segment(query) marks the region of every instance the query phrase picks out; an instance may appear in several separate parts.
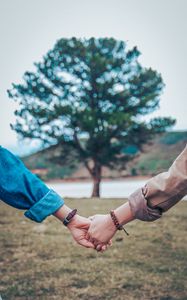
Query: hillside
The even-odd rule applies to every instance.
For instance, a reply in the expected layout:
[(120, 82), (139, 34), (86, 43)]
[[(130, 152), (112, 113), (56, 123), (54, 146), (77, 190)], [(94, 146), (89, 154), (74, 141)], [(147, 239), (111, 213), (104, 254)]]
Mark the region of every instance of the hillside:
[[(128, 176), (145, 175), (153, 175), (168, 169), (172, 162), (182, 150), (185, 146), (187, 142), (187, 132), (170, 132), (157, 137), (149, 144), (144, 146), (143, 153), (138, 154), (131, 162), (129, 162), (125, 169), (120, 171), (116, 170), (112, 170), (107, 168), (103, 168), (103, 178), (116, 178)], [(58, 146), (53, 146), (49, 148), (38, 152), (29, 156), (22, 158), (23, 161), (27, 166), (31, 170), (42, 178), (46, 180), (59, 178), (74, 179), (86, 179), (90, 177), (87, 171), (84, 166), (77, 161), (73, 152), (71, 154), (71, 158), (63, 163), (57, 159), (55, 160), (61, 150)]]
[(128, 165), (128, 171), (131, 171), (131, 175), (135, 174), (140, 175), (154, 175), (160, 172), (167, 170), (174, 160), (178, 155), (184, 148), (187, 143), (187, 132), (171, 132), (163, 135), (154, 139), (151, 145), (146, 145), (144, 148), (144, 152), (142, 153), (136, 158)]

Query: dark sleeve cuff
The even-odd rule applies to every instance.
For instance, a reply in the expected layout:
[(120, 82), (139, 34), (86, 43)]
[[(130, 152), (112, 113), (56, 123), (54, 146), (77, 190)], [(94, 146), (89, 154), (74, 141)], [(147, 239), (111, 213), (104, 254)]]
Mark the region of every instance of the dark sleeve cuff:
[(47, 217), (52, 214), (56, 211), (62, 206), (64, 205), (64, 201), (57, 193), (52, 190), (48, 190), (50, 191), (42, 198), (38, 201), (32, 206), (31, 206), (29, 210), (26, 211), (24, 215), (28, 218), (36, 222), (41, 222)]
[(141, 188), (137, 190), (132, 194), (130, 195), (129, 200), (129, 204), (134, 217), (137, 219), (144, 221), (154, 221), (158, 219), (162, 216), (162, 211), (158, 208), (151, 208), (147, 205), (147, 201), (144, 196)]

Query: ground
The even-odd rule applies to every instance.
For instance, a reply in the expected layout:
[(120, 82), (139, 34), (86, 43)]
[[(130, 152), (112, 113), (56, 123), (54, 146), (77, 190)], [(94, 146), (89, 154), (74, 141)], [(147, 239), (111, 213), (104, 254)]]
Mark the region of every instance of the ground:
[[(130, 234), (129, 238), (122, 232), (117, 233), (113, 241), (113, 246), (106, 252), (102, 254), (77, 246), (71, 237), (67, 229), (60, 224), (55, 218), (51, 217), (42, 224), (37, 224), (24, 218), (22, 212), (2, 204), (0, 213), (1, 243), (0, 251), (1, 287), (0, 294), (3, 300), (32, 300), (50, 300), (54, 299), (59, 300), (98, 300), (105, 299), (126, 300), (139, 299), (143, 300), (150, 299), (159, 300), (187, 299), (186, 283), (187, 279), (187, 224), (186, 219), (187, 201), (183, 201), (170, 210), (162, 219), (152, 223), (147, 223), (135, 221), (126, 226)], [(79, 213), (87, 216), (91, 214), (106, 212), (124, 202), (124, 200), (107, 199), (86, 199), (74, 200), (68, 199), (66, 203), (72, 207), (78, 207)]]

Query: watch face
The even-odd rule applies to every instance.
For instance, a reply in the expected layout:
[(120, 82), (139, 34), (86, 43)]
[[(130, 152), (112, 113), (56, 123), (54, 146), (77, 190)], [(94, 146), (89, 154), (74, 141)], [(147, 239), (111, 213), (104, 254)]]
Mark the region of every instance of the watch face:
[(72, 219), (76, 214), (77, 213), (77, 209), (73, 209), (64, 220), (63, 223), (66, 227)]
[(63, 222), (64, 225), (67, 226), (69, 222), (69, 221), (66, 217)]

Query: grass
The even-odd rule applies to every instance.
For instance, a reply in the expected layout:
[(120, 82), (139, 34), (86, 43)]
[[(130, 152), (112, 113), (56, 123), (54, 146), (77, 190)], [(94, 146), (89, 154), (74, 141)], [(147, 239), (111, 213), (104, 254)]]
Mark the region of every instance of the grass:
[[(173, 208), (161, 219), (152, 223), (147, 223), (135, 221), (126, 226), (130, 234), (129, 238), (120, 231), (114, 238), (113, 246), (103, 254), (77, 246), (72, 239), (67, 230), (55, 219), (51, 217), (41, 224), (37, 224), (28, 220), (22, 216), (22, 212), (1, 204), (0, 220), (1, 234), (0, 260), (1, 278), (1, 284), (0, 294), (3, 300), (43, 299), (72, 300), (76, 299), (89, 300), (113, 299), (117, 300), (148, 299), (160, 300), (187, 299), (186, 285), (187, 277), (187, 237), (186, 233), (187, 227), (186, 217), (187, 201), (183, 201)], [(121, 204), (123, 200), (107, 199), (87, 199), (75, 200), (67, 199), (67, 205), (79, 208), (79, 213), (87, 216), (91, 214), (106, 212)]]

